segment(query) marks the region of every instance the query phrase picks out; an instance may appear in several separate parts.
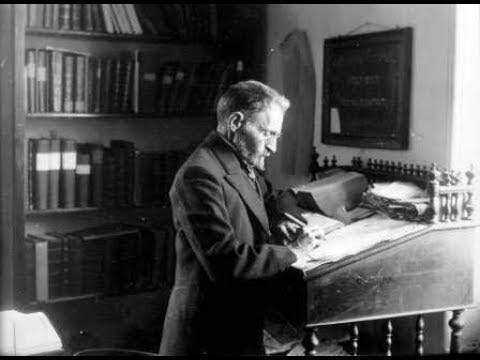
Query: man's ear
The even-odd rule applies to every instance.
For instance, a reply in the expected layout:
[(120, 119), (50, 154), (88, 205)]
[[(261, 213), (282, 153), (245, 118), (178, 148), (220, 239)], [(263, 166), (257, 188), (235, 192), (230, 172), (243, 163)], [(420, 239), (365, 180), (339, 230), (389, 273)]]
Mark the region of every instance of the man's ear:
[(239, 112), (235, 112), (229, 115), (228, 124), (230, 132), (236, 132), (243, 124), (245, 119), (243, 113)]

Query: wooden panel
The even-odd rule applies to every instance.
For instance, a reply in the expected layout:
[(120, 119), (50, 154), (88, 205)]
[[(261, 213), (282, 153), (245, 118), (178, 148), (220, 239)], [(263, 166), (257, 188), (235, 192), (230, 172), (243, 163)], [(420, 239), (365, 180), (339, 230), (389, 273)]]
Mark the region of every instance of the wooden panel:
[(432, 231), (359, 261), (309, 280), (307, 286), (307, 325), (318, 325), (384, 318), (411, 314), (417, 311), (423, 312), (440, 311), (444, 309), (463, 308), (473, 304), (474, 243), (475, 227), (461, 229)]

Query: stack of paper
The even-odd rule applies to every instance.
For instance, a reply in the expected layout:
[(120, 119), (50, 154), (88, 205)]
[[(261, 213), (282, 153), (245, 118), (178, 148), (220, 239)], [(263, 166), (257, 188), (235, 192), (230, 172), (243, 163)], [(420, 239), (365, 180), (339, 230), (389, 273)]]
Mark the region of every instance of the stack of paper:
[(54, 328), (44, 313), (40, 312), (25, 314), (12, 310), (0, 312), (0, 323), (2, 331), (0, 335), (0, 355), (18, 355), (22, 356), (31, 355), (35, 355), (59, 351), (63, 349), (62, 342)]

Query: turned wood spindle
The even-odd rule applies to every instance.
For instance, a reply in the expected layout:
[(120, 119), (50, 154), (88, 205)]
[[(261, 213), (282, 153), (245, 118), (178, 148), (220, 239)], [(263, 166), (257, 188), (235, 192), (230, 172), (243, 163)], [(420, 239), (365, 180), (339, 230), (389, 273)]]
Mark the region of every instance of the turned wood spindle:
[(392, 342), (392, 338), (393, 328), (391, 320), (388, 320), (386, 324), (386, 356), (392, 356), (391, 350)]
[(325, 156), (323, 160), (324, 167), (325, 169), (329, 167), (328, 165), (329, 161), (327, 156)]
[(367, 167), (370, 171), (372, 169), (373, 165), (372, 159), (370, 158), (369, 157), (367, 163)]
[(423, 317), (422, 315), (418, 315), (416, 322), (416, 355), (418, 356), (422, 356), (424, 351), (423, 347), (424, 335), (424, 330), (425, 326), (424, 322)]
[(402, 172), (403, 166), (402, 168), (402, 164), (399, 160), (399, 162), (397, 162), (396, 171), (399, 174), (403, 173)]
[(314, 328), (307, 328), (306, 331), (305, 337), (302, 345), (304, 346), (306, 356), (315, 356), (317, 353), (316, 349), (319, 344), (319, 341), (316, 335), (316, 329)]
[(374, 159), (373, 164), (373, 169), (376, 170), (378, 169), (378, 163), (377, 159)]
[(450, 207), (451, 211), (450, 212), (450, 220), (452, 221), (456, 221), (459, 213), (459, 208), (458, 193), (452, 193), (451, 196), (450, 201), (451, 199)]
[(359, 333), (359, 329), (358, 324), (354, 323), (354, 325), (353, 323), (350, 330), (351, 342), (352, 354), (353, 356), (357, 356), (358, 354), (358, 345)]
[(429, 172), (428, 173), (429, 180), (427, 188), (430, 200), (431, 217), (430, 222), (435, 223), (439, 221), (440, 217), (441, 205), (439, 195), (439, 187), (438, 176), (439, 174), (435, 164), (432, 164)]
[(460, 354), (460, 337), (465, 324), (462, 318), (462, 314), (464, 311), (464, 309), (453, 310), (453, 315), (450, 321), (449, 320), (449, 325), (452, 330), (451, 334), (450, 353), (453, 354)]
[(337, 156), (333, 155), (331, 161), (331, 165), (334, 169), (336, 167), (337, 161), (336, 157)]
[(381, 159), (380, 159), (378, 164), (379, 166), (379, 170), (383, 170), (381, 171), (385, 170), (384, 165), (384, 161)]
[(418, 163), (416, 166), (416, 175), (420, 177), (421, 175), (422, 177), (422, 170), (420, 165)]

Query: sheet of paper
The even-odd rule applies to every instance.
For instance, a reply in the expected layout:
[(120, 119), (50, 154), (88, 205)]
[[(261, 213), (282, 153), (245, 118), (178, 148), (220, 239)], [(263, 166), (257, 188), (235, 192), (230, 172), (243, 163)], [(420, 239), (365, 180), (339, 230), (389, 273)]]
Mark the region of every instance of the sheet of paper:
[(14, 326), (12, 319), (16, 311), (12, 310), (4, 311), (0, 312), (0, 356), (10, 356), (15, 355), (15, 348), (14, 341), (15, 337)]
[(341, 126), (339, 112), (338, 108), (334, 107), (330, 109), (330, 132), (333, 134), (340, 134), (341, 132)]
[(14, 322), (15, 338), (15, 349), (16, 355), (24, 356), (59, 351), (63, 348), (61, 340), (54, 328), (44, 313), (38, 312), (27, 314), (16, 312), (13, 322)]
[(381, 214), (377, 214), (373, 216), (356, 222), (332, 232), (326, 236), (326, 241), (312, 252), (309, 255), (310, 259), (302, 259), (294, 266), (305, 271), (313, 268), (325, 263), (330, 262), (337, 261), (347, 256), (356, 254), (384, 241), (393, 241), (407, 235), (418, 231), (428, 227), (428, 225), (419, 223), (391, 219), (385, 215)]

